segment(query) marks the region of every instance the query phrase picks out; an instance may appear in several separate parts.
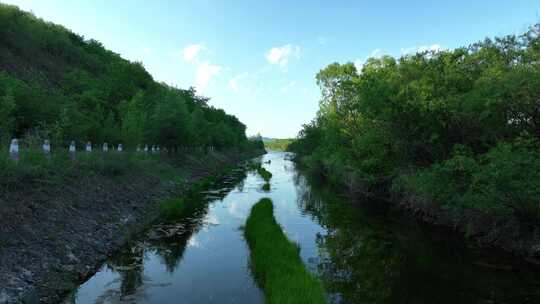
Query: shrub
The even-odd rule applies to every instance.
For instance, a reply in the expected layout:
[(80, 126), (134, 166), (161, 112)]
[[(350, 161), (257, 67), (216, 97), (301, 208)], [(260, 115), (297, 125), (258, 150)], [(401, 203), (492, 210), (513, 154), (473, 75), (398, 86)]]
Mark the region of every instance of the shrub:
[(503, 142), (491, 149), (486, 153), (475, 158), (462, 147), (458, 148), (450, 159), (434, 165), (415, 174), (403, 175), (394, 184), (394, 191), (401, 191), (421, 202), (429, 201), (438, 203), (449, 208), (471, 208), (494, 214), (514, 214), (520, 217), (538, 220), (540, 215), (540, 143), (535, 139), (519, 138), (512, 142)]

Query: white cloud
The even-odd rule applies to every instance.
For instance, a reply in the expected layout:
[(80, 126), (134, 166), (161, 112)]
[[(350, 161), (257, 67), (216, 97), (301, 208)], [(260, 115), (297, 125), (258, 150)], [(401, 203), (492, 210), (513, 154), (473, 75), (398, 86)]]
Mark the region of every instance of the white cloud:
[(363, 66), (365, 63), (365, 59), (356, 59), (354, 62), (354, 64), (358, 72), (360, 72), (362, 70)]
[(216, 215), (212, 214), (208, 215), (207, 215), (205, 219), (205, 224), (212, 226), (219, 225), (220, 223), (220, 221)]
[(239, 92), (240, 90), (240, 88), (239, 81), (247, 77), (248, 75), (248, 73), (241, 73), (243, 74), (239, 74), (233, 77), (229, 80), (229, 87), (235, 92)]
[(250, 205), (248, 204), (244, 204), (235, 200), (228, 205), (228, 213), (237, 218), (243, 219), (248, 216), (247, 215), (249, 211)]
[(185, 61), (190, 62), (194, 61), (198, 55), (202, 50), (206, 50), (204, 46), (200, 44), (192, 44), (185, 47), (182, 51), (182, 56)]
[(327, 43), (327, 39), (323, 36), (319, 36), (317, 39), (318, 43), (321, 45), (325, 45)]
[(287, 66), (291, 57), (299, 58), (301, 50), (299, 46), (296, 46), (289, 44), (279, 47), (274, 47), (269, 50), (266, 54), (266, 58), (268, 62), (272, 64), (278, 65), (285, 70)]
[(370, 54), (370, 55), (363, 58), (356, 59), (354, 62), (354, 64), (358, 72), (359, 73), (360, 73), (364, 65), (369, 58), (380, 58), (384, 55), (385, 55), (383, 51), (380, 49), (374, 49)]
[(281, 87), (280, 92), (281, 90), (281, 93), (285, 94), (291, 89), (296, 86), (296, 81), (291, 81), (285, 85)]
[(148, 47), (144, 47), (143, 49), (143, 53), (147, 55), (151, 53), (153, 51)]
[(207, 61), (205, 61), (197, 66), (196, 73), (195, 86), (199, 92), (203, 92), (209, 84), (212, 78), (218, 74), (222, 70), (221, 66), (213, 64)]
[(443, 48), (438, 44), (434, 44), (432, 45), (427, 45), (417, 46), (406, 48), (401, 48), (401, 55), (412, 55), (418, 53), (422, 53), (427, 51), (434, 52), (439, 52), (443, 50)]

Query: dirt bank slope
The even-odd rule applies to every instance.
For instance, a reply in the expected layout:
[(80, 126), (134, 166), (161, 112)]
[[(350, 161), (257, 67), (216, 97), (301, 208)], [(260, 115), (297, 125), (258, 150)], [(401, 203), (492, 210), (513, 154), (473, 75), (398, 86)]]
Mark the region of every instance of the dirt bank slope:
[(79, 282), (96, 271), (102, 261), (121, 247), (132, 234), (154, 218), (157, 213), (156, 203), (174, 195), (181, 195), (195, 182), (205, 177), (217, 174), (224, 168), (254, 155), (222, 154), (213, 153), (207, 156), (186, 157), (181, 160), (171, 161), (173, 169), (185, 178), (182, 183), (176, 183), (167, 178), (143, 172), (127, 172), (119, 176), (87, 175), (82, 174), (66, 183), (25, 187), (22, 185), (15, 190), (0, 192), (0, 303), (55, 303)]

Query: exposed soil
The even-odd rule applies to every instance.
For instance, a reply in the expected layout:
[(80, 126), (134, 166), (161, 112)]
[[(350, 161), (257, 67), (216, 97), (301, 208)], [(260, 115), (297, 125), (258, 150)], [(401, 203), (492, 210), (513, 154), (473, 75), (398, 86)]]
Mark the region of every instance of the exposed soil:
[(223, 166), (210, 168), (202, 161), (193, 159), (184, 161), (179, 169), (189, 174), (188, 183), (181, 187), (173, 183), (165, 182), (154, 176), (132, 172), (118, 177), (96, 176), (81, 176), (75, 180), (65, 184), (46, 187), (20, 187), (19, 190), (0, 194), (0, 303), (56, 303), (82, 281), (97, 271), (102, 262), (125, 244), (133, 234), (142, 229), (158, 215), (156, 204), (161, 201), (172, 196), (179, 196), (197, 180), (217, 173), (220, 168), (236, 163), (250, 156), (213, 154), (213, 159)]

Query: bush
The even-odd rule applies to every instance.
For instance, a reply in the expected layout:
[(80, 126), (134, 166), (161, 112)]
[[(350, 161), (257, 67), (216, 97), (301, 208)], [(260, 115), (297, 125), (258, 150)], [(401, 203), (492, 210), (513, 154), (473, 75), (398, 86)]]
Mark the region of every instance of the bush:
[(414, 202), (434, 202), (455, 210), (470, 208), (493, 214), (516, 215), (522, 218), (539, 219), (540, 172), (539, 167), (540, 112), (538, 106), (540, 98), (540, 24), (536, 24), (523, 34), (489, 39), (453, 50), (429, 51), (395, 58), (388, 56), (368, 59), (360, 71), (351, 63), (332, 63), (320, 71), (316, 77), (322, 96), (316, 118), (311, 123), (304, 125), (297, 138), (288, 148), (297, 153), (296, 159), (331, 182), (348, 186), (351, 191), (379, 194), (387, 191), (387, 186), (392, 185), (390, 195), (406, 194)]
[(495, 211), (512, 212), (518, 216), (531, 219), (540, 220), (540, 141), (520, 138), (513, 142), (507, 143), (501, 143), (480, 158), (480, 166), (478, 171), (473, 174), (471, 184), (463, 199), (463, 204), (468, 207), (472, 207), (487, 211)]
[(435, 202), (449, 208), (471, 208), (492, 214), (513, 214), (523, 218), (540, 220), (540, 143), (535, 139), (518, 138), (516, 141), (500, 143), (486, 153), (475, 158), (461, 147), (457, 149), (451, 158), (439, 164), (435, 164), (429, 168), (413, 174), (401, 176), (394, 184), (394, 190), (404, 192), (418, 202)]

